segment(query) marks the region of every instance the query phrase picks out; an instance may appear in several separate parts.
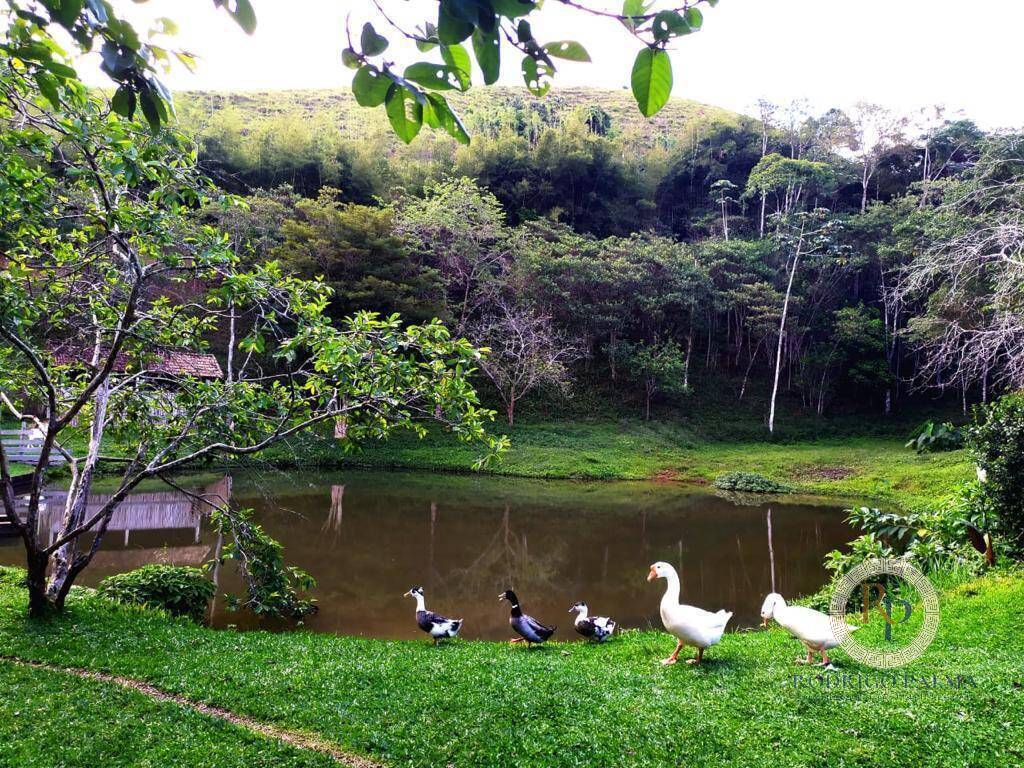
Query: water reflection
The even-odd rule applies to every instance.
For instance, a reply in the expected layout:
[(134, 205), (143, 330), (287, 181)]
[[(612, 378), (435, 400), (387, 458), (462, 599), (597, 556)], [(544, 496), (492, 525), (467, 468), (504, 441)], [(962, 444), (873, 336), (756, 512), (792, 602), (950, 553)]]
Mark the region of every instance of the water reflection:
[[(776, 499), (767, 507), (760, 500), (719, 497), (703, 491), (650, 483), (584, 483), (398, 473), (348, 472), (326, 477), (303, 474), (271, 480), (250, 477), (206, 479), (186, 486), (209, 499), (226, 499), (255, 510), (257, 521), (284, 544), (288, 560), (316, 577), (320, 611), (307, 625), (319, 631), (387, 637), (418, 637), (411, 602), (401, 596), (412, 584), (423, 584), (430, 609), (466, 618), (464, 637), (500, 639), (508, 637), (507, 610), (496, 601), (497, 592), (513, 586), (532, 615), (561, 627), (556, 637), (574, 638), (566, 610), (576, 600), (586, 600), (594, 610), (615, 617), (623, 627), (658, 625), (659, 586), (645, 582), (647, 566), (656, 559), (674, 563), (682, 576), (684, 600), (711, 609), (734, 609), (736, 627), (755, 625), (762, 596), (773, 589), (791, 595), (810, 593), (825, 581), (822, 555), (851, 538), (838, 507)], [(149, 489), (131, 496), (118, 509), (95, 565), (86, 572), (89, 583), (149, 561), (196, 565), (216, 559), (224, 543), (210, 524), (203, 503), (190, 494)], [(226, 611), (221, 600), (211, 610), (214, 624), (257, 625), (253, 616)], [(219, 594), (243, 589), (231, 564), (213, 570)], [(39, 524), (50, 536), (59, 524), (60, 498), (55, 491)], [(0, 548), (0, 562), (18, 562), (20, 548)]]

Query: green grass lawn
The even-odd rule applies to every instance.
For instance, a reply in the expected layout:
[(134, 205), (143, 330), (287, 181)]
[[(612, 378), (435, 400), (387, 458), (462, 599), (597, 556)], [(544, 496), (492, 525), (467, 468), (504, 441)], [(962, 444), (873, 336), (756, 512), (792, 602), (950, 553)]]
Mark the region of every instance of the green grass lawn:
[[(700, 669), (656, 663), (672, 649), (673, 639), (661, 632), (630, 632), (603, 646), (557, 643), (532, 651), (499, 643), (457, 641), (437, 649), (423, 642), (380, 641), (312, 634), (214, 631), (152, 611), (118, 608), (81, 589), (74, 595), (64, 616), (33, 622), (25, 617), (26, 594), (8, 580), (0, 589), (0, 654), (103, 671), (147, 681), (162, 689), (284, 727), (312, 732), (349, 750), (398, 766), (558, 767), (563, 766), (1010, 766), (1024, 762), (1024, 574), (992, 574), (944, 593), (939, 634), (928, 652), (905, 670), (916, 676), (937, 676), (939, 684), (842, 689), (815, 681), (794, 687), (794, 676), (807, 670), (792, 663), (800, 646), (781, 630), (729, 633)], [(110, 753), (103, 765), (145, 765), (174, 753), (164, 764), (189, 765), (206, 748), (212, 765), (233, 765), (259, 746), (265, 765), (306, 765), (286, 751), (165, 705), (153, 706), (137, 696), (36, 671), (0, 668), (5, 694), (0, 720), (0, 757), (18, 750), (7, 765), (98, 765), (97, 755)], [(46, 742), (79, 726), (89, 735), (57, 762)], [(872, 674), (838, 651), (841, 672)], [(968, 676), (973, 684), (954, 688), (943, 683), (944, 676)], [(70, 713), (61, 706), (80, 691)], [(138, 762), (125, 762), (137, 750)]]
[(326, 756), (288, 746), (276, 740), (252, 734), (247, 730), (174, 704), (155, 701), (145, 695), (108, 683), (84, 679), (58, 671), (28, 668), (0, 661), (0, 733), (0, 765), (13, 768), (91, 766), (106, 768), (177, 767), (216, 768), (318, 768), (336, 764)]

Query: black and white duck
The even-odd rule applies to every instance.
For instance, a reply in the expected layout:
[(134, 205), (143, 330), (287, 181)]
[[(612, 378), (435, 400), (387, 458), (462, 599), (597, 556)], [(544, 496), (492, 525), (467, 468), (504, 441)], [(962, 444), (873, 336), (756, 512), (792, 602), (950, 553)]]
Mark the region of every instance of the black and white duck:
[(512, 590), (507, 590), (499, 595), (499, 601), (506, 600), (510, 603), (511, 609), (509, 621), (511, 627), (521, 637), (511, 639), (512, 643), (525, 642), (530, 646), (534, 644), (540, 644), (548, 640), (555, 631), (556, 627), (549, 627), (539, 622), (532, 617), (523, 613), (516, 595)]
[(415, 615), (417, 624), (419, 628), (430, 635), (436, 645), (440, 639), (453, 638), (457, 636), (463, 625), (463, 619), (450, 619), (425, 609), (424, 589), (419, 586), (414, 586), (403, 596), (412, 596), (416, 601), (416, 610)]
[(569, 613), (577, 613), (574, 623), (576, 631), (581, 635), (589, 639), (599, 642), (603, 642), (611, 636), (617, 627), (617, 623), (609, 617), (589, 616), (588, 605), (581, 601), (576, 603), (570, 608)]

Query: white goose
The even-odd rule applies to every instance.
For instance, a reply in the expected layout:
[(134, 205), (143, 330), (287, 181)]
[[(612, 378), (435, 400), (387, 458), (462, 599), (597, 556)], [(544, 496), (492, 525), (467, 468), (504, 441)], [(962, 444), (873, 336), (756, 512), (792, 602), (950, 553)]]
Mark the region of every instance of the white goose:
[(666, 665), (675, 664), (683, 645), (693, 645), (697, 650), (696, 657), (686, 661), (696, 665), (700, 665), (705, 649), (718, 643), (732, 614), (724, 610), (714, 613), (692, 606), (680, 604), (680, 581), (676, 570), (667, 562), (657, 562), (651, 565), (647, 581), (652, 581), (658, 578), (666, 578), (666, 590), (660, 603), (660, 613), (665, 629), (677, 638), (677, 645), (672, 655), (660, 662)]
[[(830, 665), (828, 650), (836, 647), (840, 644), (834, 633), (830, 617), (822, 612), (802, 606), (788, 605), (779, 593), (771, 593), (765, 599), (761, 610), (762, 626), (766, 626), (772, 618), (807, 648), (806, 659), (797, 658), (795, 663), (812, 664), (815, 651), (821, 655), (821, 666)], [(849, 631), (856, 631), (859, 627), (847, 625)]]

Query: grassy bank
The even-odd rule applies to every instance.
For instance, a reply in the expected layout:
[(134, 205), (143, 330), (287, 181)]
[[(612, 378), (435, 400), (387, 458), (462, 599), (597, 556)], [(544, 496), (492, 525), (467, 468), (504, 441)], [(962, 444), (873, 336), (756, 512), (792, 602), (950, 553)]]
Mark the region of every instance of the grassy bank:
[[(112, 672), (273, 724), (312, 733), (352, 751), (394, 765), (523, 766), (806, 766), (810, 765), (967, 766), (1019, 764), (1024, 758), (1024, 692), (1019, 660), (1024, 650), (1024, 577), (992, 575), (945, 593), (939, 635), (924, 656), (905, 670), (914, 675), (938, 675), (936, 687), (918, 683), (866, 688), (826, 688), (812, 677), (806, 685), (793, 686), (798, 645), (781, 630), (728, 634), (701, 669), (657, 665), (674, 643), (662, 632), (629, 632), (606, 646), (558, 643), (533, 651), (497, 643), (459, 641), (436, 649), (427, 642), (377, 641), (298, 632), (282, 634), (213, 631), (151, 611), (117, 608), (84, 591), (75, 594), (64, 617), (32, 622), (25, 618), (26, 593), (9, 582), (0, 587), (0, 653), (26, 659)], [(0, 750), (19, 749), (17, 766), (50, 766), (57, 746), (44, 747), (63, 721), (87, 729), (95, 749), (61, 753), (64, 766), (94, 765), (96, 755), (139, 749), (149, 757), (207, 747), (210, 765), (233, 765), (249, 751), (248, 739), (223, 726), (95, 684), (84, 687), (69, 716), (61, 708), (78, 687), (51, 673), (8, 669), (0, 663), (0, 682), (13, 685), (18, 697), (7, 696), (0, 727)], [(873, 673), (837, 652), (843, 673)], [(943, 675), (969, 677), (973, 685), (947, 686)], [(277, 765), (315, 764), (281, 752)], [(116, 733), (124, 732), (125, 742), (111, 747)]]
[[(816, 440), (802, 439), (789, 442), (741, 441), (722, 442), (696, 437), (691, 430), (671, 424), (626, 419), (561, 422), (546, 421), (522, 424), (510, 432), (511, 448), (488, 472), (527, 477), (599, 479), (654, 479), (706, 484), (722, 473), (734, 471), (760, 472), (801, 492), (857, 499), (915, 509), (947, 498), (974, 473), (964, 451), (918, 455), (904, 446), (905, 439), (893, 435), (832, 437)], [(433, 471), (467, 471), (477, 455), (474, 449), (445, 436), (430, 436), (422, 441), (407, 435), (396, 435), (385, 443), (367, 445), (359, 452), (345, 458), (331, 442), (272, 453), (272, 462), (306, 464), (347, 464), (378, 468), (397, 468)]]

